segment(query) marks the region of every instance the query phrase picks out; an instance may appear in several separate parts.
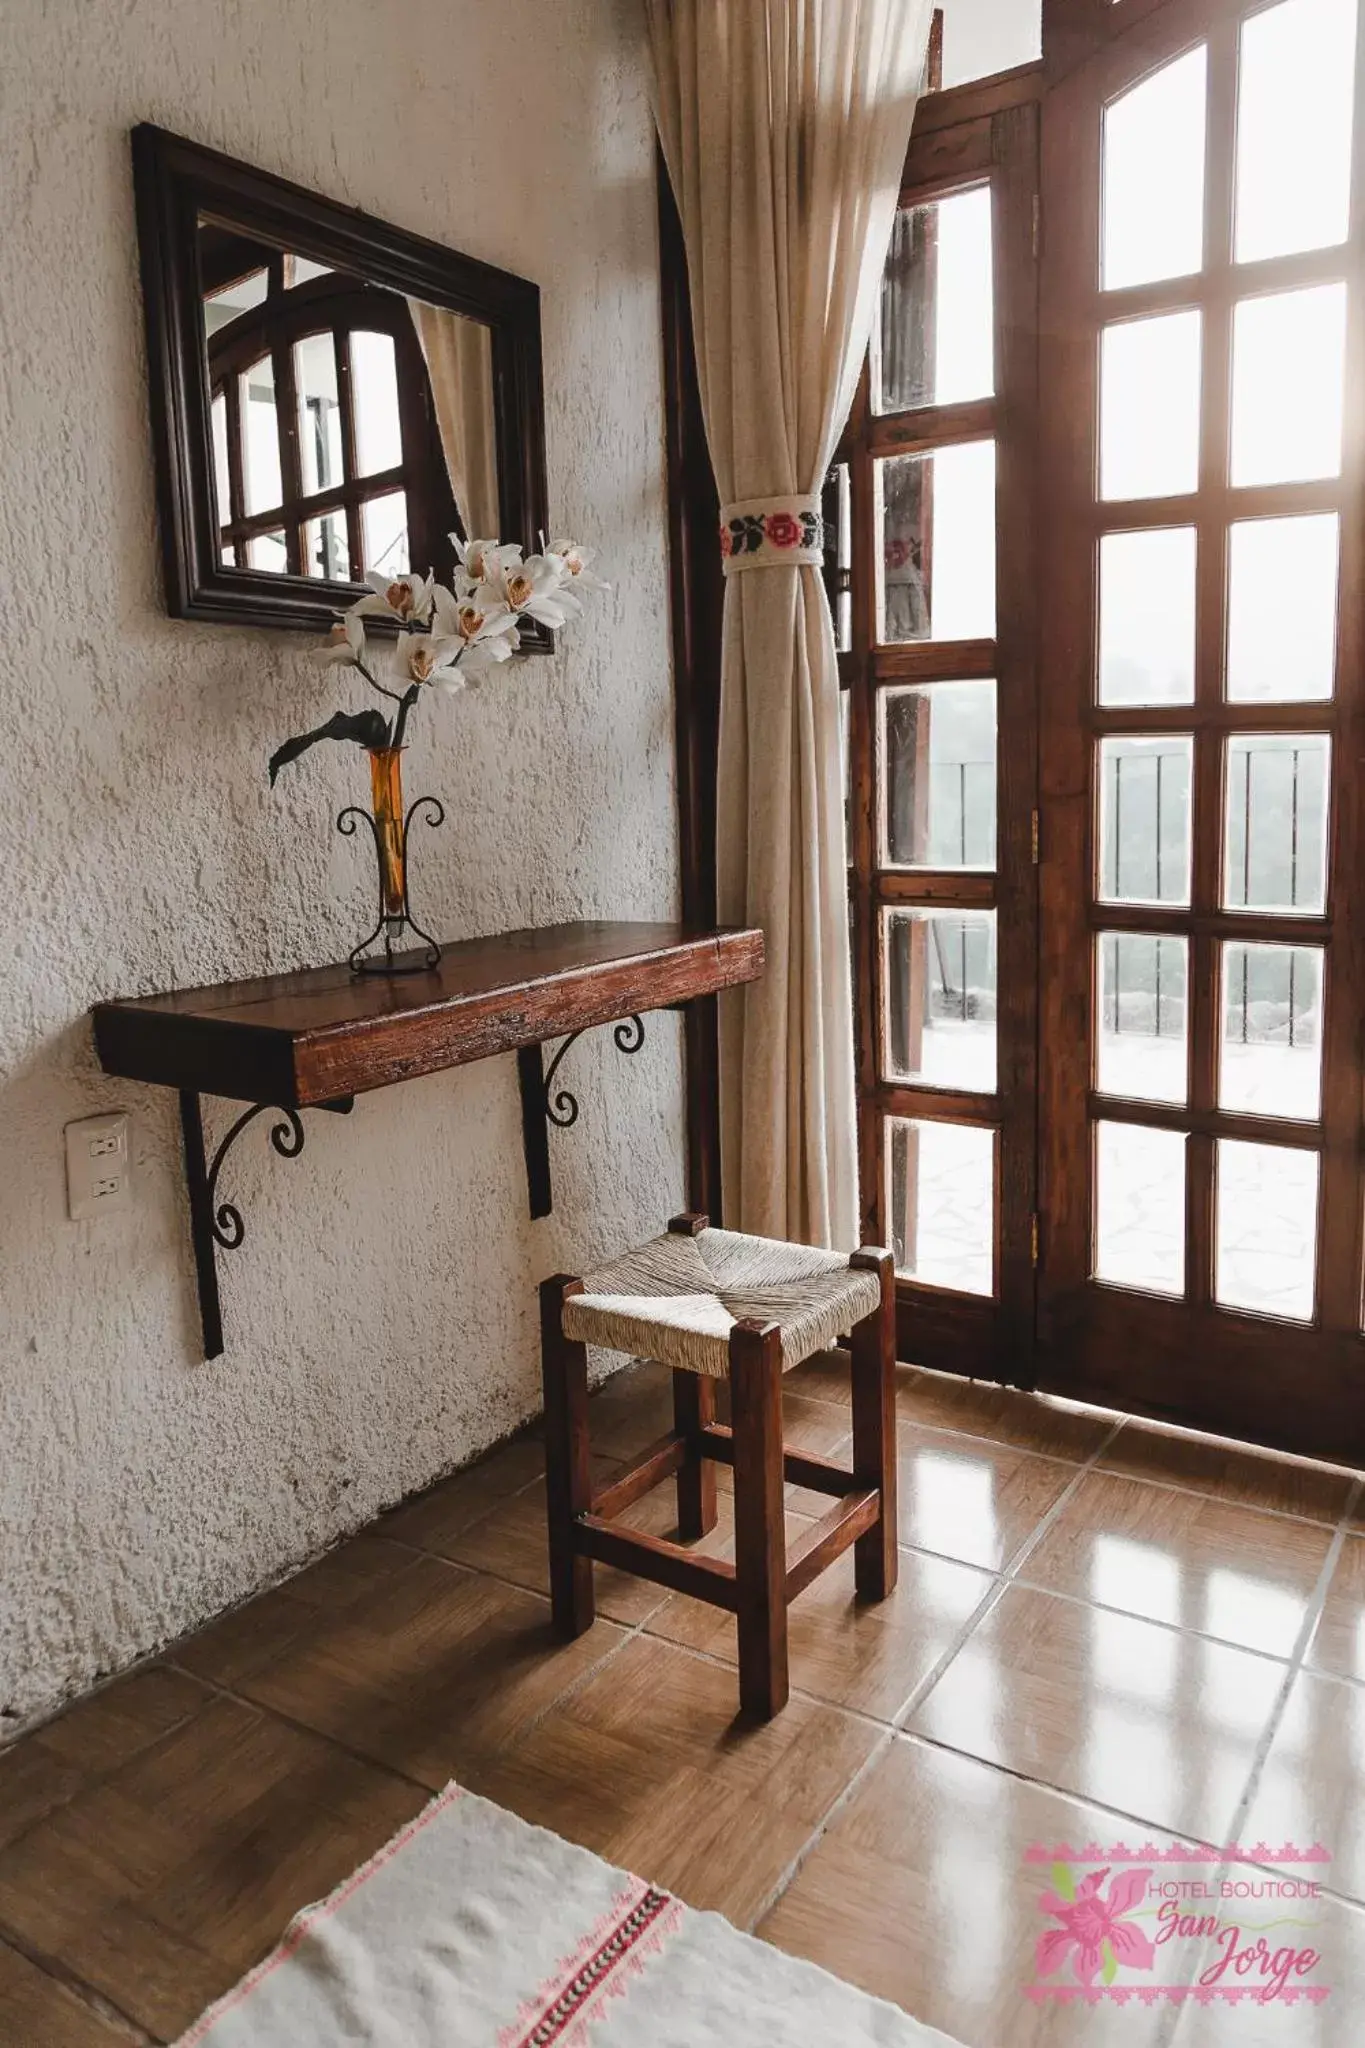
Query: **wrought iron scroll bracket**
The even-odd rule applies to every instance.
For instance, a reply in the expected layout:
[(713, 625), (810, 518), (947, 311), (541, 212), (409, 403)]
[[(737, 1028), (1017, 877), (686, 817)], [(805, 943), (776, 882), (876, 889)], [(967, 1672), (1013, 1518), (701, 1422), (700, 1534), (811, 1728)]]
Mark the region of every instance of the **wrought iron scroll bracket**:
[[(549, 1215), (553, 1205), (548, 1142), (548, 1125), (567, 1130), (577, 1123), (581, 1109), (577, 1098), (568, 1088), (555, 1086), (565, 1055), (584, 1033), (575, 1030), (559, 1044), (546, 1068), (541, 1044), (520, 1047), (517, 1056), (530, 1213), (534, 1220)], [(616, 1049), (628, 1057), (640, 1052), (646, 1038), (642, 1018), (636, 1013), (611, 1027)]]
[[(223, 1352), (222, 1320), (216, 1258), (218, 1250), (236, 1250), (243, 1243), (247, 1230), (240, 1210), (233, 1201), (218, 1201), (218, 1181), (224, 1165), (236, 1141), (257, 1118), (268, 1115), (275, 1119), (269, 1134), (270, 1145), (281, 1158), (296, 1159), (304, 1147), (305, 1131), (297, 1109), (267, 1104), (254, 1104), (237, 1117), (207, 1162), (200, 1096), (193, 1091), (180, 1091), (182, 1135), (205, 1359), (215, 1358)], [(353, 1108), (355, 1098), (347, 1096), (317, 1106), (343, 1115)]]

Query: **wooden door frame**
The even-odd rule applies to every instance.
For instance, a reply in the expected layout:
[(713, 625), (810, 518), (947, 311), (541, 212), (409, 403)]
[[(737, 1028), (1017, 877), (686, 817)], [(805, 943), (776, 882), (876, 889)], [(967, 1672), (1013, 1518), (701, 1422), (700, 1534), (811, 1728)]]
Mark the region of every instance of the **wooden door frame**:
[[(716, 924), (716, 801), (724, 583), (719, 543), (719, 501), (703, 425), (682, 227), (661, 151), (656, 160), (662, 312), (667, 504), (682, 913), (684, 921), (706, 929)], [(687, 1005), (684, 1022), (688, 1208), (722, 1223), (717, 1004), (711, 998)]]

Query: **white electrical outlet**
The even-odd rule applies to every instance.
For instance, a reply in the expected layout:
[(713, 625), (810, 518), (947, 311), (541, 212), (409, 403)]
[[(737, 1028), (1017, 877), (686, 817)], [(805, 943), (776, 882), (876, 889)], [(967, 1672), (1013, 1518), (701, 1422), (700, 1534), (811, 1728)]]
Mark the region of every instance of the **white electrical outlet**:
[(85, 1220), (127, 1209), (131, 1200), (128, 1116), (123, 1112), (93, 1117), (69, 1124), (65, 1129), (67, 1164), (68, 1206), (70, 1220)]

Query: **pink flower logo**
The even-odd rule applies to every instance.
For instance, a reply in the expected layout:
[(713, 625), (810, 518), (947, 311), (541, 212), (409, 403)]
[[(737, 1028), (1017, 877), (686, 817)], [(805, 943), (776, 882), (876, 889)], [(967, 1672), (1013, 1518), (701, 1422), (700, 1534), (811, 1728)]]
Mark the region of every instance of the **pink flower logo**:
[(802, 536), (802, 530), (799, 521), (789, 512), (779, 511), (768, 514), (765, 521), (766, 536), (771, 545), (785, 549), (799, 546)]
[(1141, 1869), (1126, 1870), (1112, 1881), (1107, 1899), (1101, 1894), (1108, 1867), (1092, 1873), (1076, 1888), (1067, 1865), (1054, 1865), (1053, 1878), (1059, 1889), (1040, 1896), (1040, 1908), (1062, 1924), (1039, 1935), (1035, 1967), (1040, 1978), (1059, 1971), (1074, 1950), (1074, 1973), (1079, 1983), (1089, 1987), (1101, 1973), (1105, 1984), (1112, 1984), (1120, 1966), (1143, 1970), (1153, 1968), (1156, 1953), (1152, 1939), (1126, 1916), (1146, 1897), (1149, 1875)]

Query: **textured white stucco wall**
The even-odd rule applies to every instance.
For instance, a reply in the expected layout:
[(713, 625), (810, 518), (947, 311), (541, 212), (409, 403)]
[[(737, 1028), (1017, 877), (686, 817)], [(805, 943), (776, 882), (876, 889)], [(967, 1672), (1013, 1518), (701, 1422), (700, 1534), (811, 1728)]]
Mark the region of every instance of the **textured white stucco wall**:
[[(231, 1602), (508, 1431), (538, 1406), (534, 1282), (653, 1226), (683, 1194), (681, 1051), (676, 1019), (655, 1019), (635, 1061), (590, 1038), (571, 1055), (584, 1111), (577, 1131), (552, 1138), (557, 1214), (528, 1222), (513, 1058), (362, 1097), (350, 1119), (312, 1115), (300, 1160), (277, 1161), (258, 1127), (231, 1158), (224, 1191), (242, 1202), (249, 1241), (222, 1261), (227, 1355), (200, 1362), (173, 1096), (101, 1077), (84, 1015), (94, 999), (338, 958), (360, 928), (372, 887), (362, 852), (330, 829), (338, 805), (365, 795), (358, 752), (320, 748), (272, 794), (264, 765), (274, 743), (333, 708), (298, 636), (172, 623), (161, 610), (128, 145), (130, 126), (147, 118), (534, 279), (542, 286), (552, 518), (600, 544), (615, 589), (550, 659), (505, 668), (479, 695), (425, 706), (412, 734), (410, 789), (442, 794), (449, 823), (420, 839), (414, 885), (435, 928), (452, 938), (576, 915), (672, 916), (676, 887), (652, 138), (630, 0), (408, 0), (6, 0), (0, 88), (0, 875), (0, 1733)], [(66, 1221), (62, 1125), (118, 1106), (134, 1117), (135, 1201), (130, 1215), (81, 1226)], [(216, 1133), (233, 1111), (208, 1104)]]

